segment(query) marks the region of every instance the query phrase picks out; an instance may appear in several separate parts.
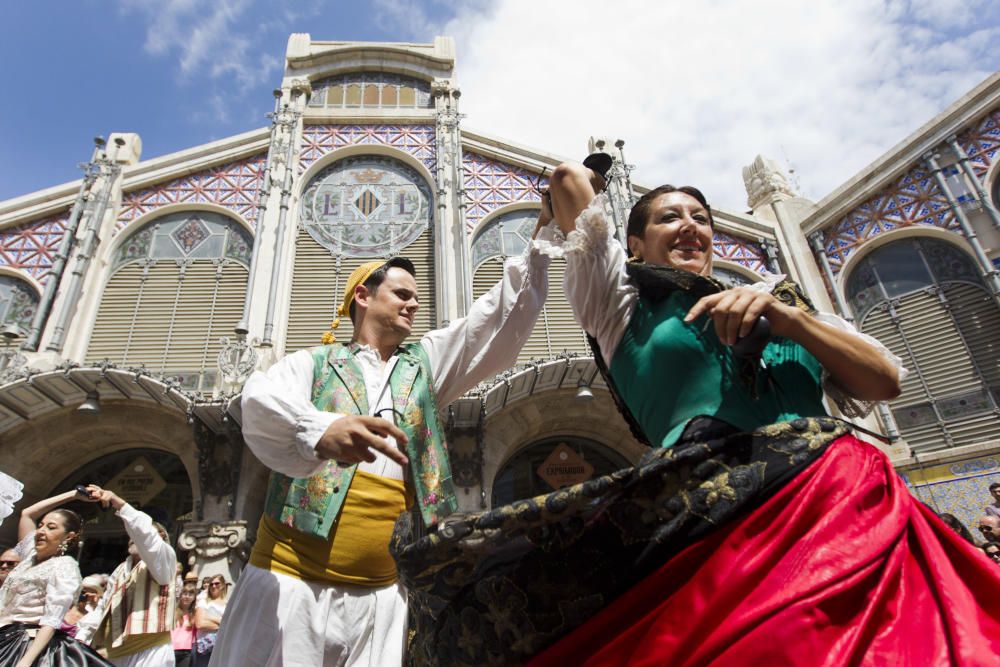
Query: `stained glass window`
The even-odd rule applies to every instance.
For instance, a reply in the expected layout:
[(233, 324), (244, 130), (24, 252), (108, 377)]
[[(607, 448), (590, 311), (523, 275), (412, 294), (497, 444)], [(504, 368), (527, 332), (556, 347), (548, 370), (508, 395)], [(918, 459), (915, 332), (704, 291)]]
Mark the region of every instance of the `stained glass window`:
[(33, 288), (26, 282), (10, 276), (0, 275), (0, 328), (6, 327), (12, 324), (18, 327), (21, 331), (22, 335), (28, 331), (37, 308), (39, 297)]
[(312, 238), (333, 253), (356, 257), (384, 257), (395, 254), (416, 240), (429, 225), (432, 215), (432, 193), (426, 181), (412, 168), (397, 159), (378, 156), (363, 156), (341, 160), (330, 165), (314, 177), (304, 191), (301, 202), (301, 222)]
[(113, 267), (113, 271), (127, 264), (144, 259), (209, 259), (228, 258), (248, 267), (253, 243), (248, 232), (237, 223), (217, 213), (197, 211), (171, 214), (157, 219), (131, 235), (117, 252)]
[(847, 297), (857, 318), (862, 319), (871, 308), (886, 300), (915, 292), (929, 285), (954, 281), (961, 281), (980, 285), (982, 281), (971, 259), (953, 244), (928, 238), (916, 238), (898, 241), (879, 248), (860, 261), (852, 272), (847, 282)]
[(523, 209), (502, 214), (488, 223), (480, 230), (472, 244), (473, 272), (486, 260), (493, 257), (508, 257), (520, 255), (530, 240), (539, 214), (537, 209)]
[(313, 83), (313, 91), (308, 105), (312, 107), (347, 108), (429, 108), (433, 105), (429, 82), (415, 78), (393, 74), (376, 72), (367, 72), (333, 76)]
[(712, 271), (712, 275), (726, 285), (730, 287), (734, 287), (753, 284), (754, 280), (732, 269), (715, 266)]

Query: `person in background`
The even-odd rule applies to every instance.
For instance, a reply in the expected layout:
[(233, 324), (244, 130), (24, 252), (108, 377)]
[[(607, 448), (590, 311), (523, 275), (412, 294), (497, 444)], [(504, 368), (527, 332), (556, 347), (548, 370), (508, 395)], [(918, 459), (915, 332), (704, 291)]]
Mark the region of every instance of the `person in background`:
[(989, 485), (988, 490), (995, 501), (984, 508), (984, 513), (989, 516), (993, 516), (1000, 519), (1000, 482), (996, 482)]
[(175, 626), (171, 634), (176, 667), (189, 667), (192, 663), (191, 655), (196, 637), (196, 627), (194, 622), (195, 612), (195, 602), (198, 594), (197, 577), (182, 586), (175, 612)]
[(1000, 564), (1000, 542), (991, 541), (985, 543), (981, 548), (986, 555), (997, 564)]
[(103, 594), (104, 590), (101, 577), (96, 575), (90, 575), (82, 580), (82, 589), (75, 604), (71, 607), (64, 617), (60, 629), (71, 637), (75, 637), (78, 629), (77, 625), (80, 619), (95, 609)]
[(16, 550), (14, 549), (5, 549), (0, 556), (0, 585), (2, 585), (10, 572), (21, 560)]
[(166, 530), (148, 515), (134, 508), (113, 492), (90, 484), (87, 491), (106, 508), (111, 507), (122, 521), (130, 539), (127, 558), (113, 572), (97, 608), (79, 621), (78, 640), (106, 650), (109, 658), (118, 667), (168, 667), (175, 664), (171, 636), (174, 622), (176, 554), (168, 541)]
[(196, 609), (194, 617), (194, 623), (197, 629), (196, 652), (194, 663), (197, 667), (202, 667), (208, 664), (214, 648), (216, 636), (226, 608), (228, 593), (228, 583), (222, 575), (214, 575), (210, 580), (206, 598), (196, 601)]
[(95, 501), (89, 494), (73, 490), (35, 503), (22, 511), (18, 528), (19, 542), (16, 548), (21, 560), (8, 575), (0, 590), (0, 665), (22, 667), (38, 665), (106, 666), (110, 664), (90, 648), (79, 644), (59, 629), (64, 617), (76, 598), (81, 586), (81, 576), (76, 559), (82, 535), (82, 520), (77, 513), (59, 506), (73, 500)]
[(975, 545), (976, 543), (971, 533), (965, 525), (956, 517), (952, 514), (948, 513), (943, 513), (938, 515), (944, 522), (958, 534), (971, 544)]
[(995, 541), (1000, 541), (1000, 518), (990, 515), (984, 515), (979, 519), (978, 526), (978, 530), (986, 542)]

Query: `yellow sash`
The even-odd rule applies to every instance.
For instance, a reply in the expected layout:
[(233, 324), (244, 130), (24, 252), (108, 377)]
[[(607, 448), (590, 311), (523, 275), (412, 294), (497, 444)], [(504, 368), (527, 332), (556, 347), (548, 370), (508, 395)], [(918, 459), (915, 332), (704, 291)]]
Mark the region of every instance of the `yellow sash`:
[(284, 525), (265, 514), (261, 518), (249, 562), (256, 567), (307, 581), (377, 587), (394, 583), (397, 578), (395, 564), (388, 551), (388, 545), (396, 519), (408, 506), (404, 482), (359, 471), (355, 474), (341, 511), (339, 519), (325, 540), (308, 535)]

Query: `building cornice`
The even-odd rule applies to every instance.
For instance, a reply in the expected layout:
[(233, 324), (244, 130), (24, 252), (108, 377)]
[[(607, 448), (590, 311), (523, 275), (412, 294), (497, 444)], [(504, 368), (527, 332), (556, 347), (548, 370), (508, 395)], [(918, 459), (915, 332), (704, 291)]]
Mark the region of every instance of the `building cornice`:
[[(369, 70), (421, 75), (429, 78), (450, 77), (454, 69), (454, 43), (451, 38), (437, 37), (433, 43), (402, 43), (323, 41), (312, 41), (308, 33), (295, 33), (290, 36), (286, 53), (286, 77), (322, 75), (361, 70)], [(328, 65), (339, 65), (331, 69)]]
[(890, 185), (908, 171), (928, 150), (932, 150), (951, 136), (960, 132), (974, 122), (997, 107), (1000, 102), (1000, 71), (989, 77), (938, 115), (926, 123), (824, 198), (817, 205), (817, 209), (800, 223), (805, 234), (810, 234), (839, 220), (850, 211), (881, 190)]
[(264, 127), (216, 141), (144, 161), (123, 170), (123, 190), (128, 191), (205, 170), (214, 165), (230, 162), (266, 152), (270, 136), (268, 128)]

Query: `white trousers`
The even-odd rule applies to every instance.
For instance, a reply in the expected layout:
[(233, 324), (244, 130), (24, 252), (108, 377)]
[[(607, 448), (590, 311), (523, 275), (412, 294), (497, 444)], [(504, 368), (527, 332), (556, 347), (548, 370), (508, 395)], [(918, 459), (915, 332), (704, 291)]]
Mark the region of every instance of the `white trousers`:
[(123, 657), (109, 660), (117, 667), (163, 667), (167, 666), (171, 667), (175, 666), (174, 653), (172, 645), (169, 641), (168, 643), (148, 649)]
[(402, 664), (406, 631), (407, 607), (405, 591), (397, 584), (378, 588), (310, 583), (248, 565), (241, 575), (227, 605), (209, 667), (362, 667), (389, 667)]

